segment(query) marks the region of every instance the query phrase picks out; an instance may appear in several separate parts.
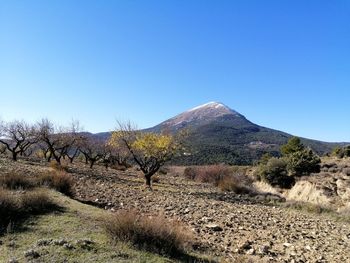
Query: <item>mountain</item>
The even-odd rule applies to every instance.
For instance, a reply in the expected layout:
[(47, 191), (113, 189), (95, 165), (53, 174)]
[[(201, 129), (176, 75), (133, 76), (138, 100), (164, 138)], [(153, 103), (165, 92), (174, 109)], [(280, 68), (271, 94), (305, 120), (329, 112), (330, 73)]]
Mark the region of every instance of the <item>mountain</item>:
[[(163, 131), (176, 132), (182, 129), (187, 129), (189, 132), (189, 136), (186, 142), (189, 152), (187, 155), (177, 159), (174, 161), (179, 164), (204, 164), (219, 163), (223, 162), (231, 164), (250, 164), (254, 161), (259, 159), (263, 153), (269, 152), (273, 155), (279, 155), (279, 149), (281, 145), (285, 144), (292, 135), (283, 132), (260, 126), (249, 121), (241, 114), (218, 102), (210, 102), (188, 110), (153, 127), (145, 130), (152, 132), (158, 132)], [(301, 138), (302, 142), (306, 145), (310, 147), (319, 154), (323, 154), (330, 151), (336, 146), (344, 144), (340, 143), (330, 143)]]

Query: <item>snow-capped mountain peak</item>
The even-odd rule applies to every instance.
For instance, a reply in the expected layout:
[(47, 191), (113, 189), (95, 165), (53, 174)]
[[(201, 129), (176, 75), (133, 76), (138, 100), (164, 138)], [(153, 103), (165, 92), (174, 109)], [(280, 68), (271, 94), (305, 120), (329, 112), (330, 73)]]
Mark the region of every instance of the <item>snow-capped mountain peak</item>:
[(228, 108), (228, 107), (221, 103), (217, 102), (210, 102), (203, 104), (193, 108), (189, 110), (188, 111), (188, 112), (197, 110), (205, 108), (216, 108), (214, 109), (225, 107), (223, 108)]
[(222, 103), (218, 102), (210, 102), (203, 104), (190, 109), (160, 124), (164, 127), (173, 128), (177, 128), (185, 126), (188, 124), (207, 122), (223, 116), (225, 115), (229, 115), (237, 117), (243, 117), (243, 116)]

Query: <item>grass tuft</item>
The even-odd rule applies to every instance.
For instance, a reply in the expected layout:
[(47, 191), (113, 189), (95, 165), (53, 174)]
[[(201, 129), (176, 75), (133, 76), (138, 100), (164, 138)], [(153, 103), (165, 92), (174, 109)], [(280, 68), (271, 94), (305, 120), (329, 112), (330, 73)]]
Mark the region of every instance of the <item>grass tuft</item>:
[(51, 161), (50, 162), (50, 168), (51, 168), (55, 171), (62, 171), (67, 172), (68, 170), (68, 166), (61, 164), (54, 160), (53, 160)]
[(68, 196), (74, 196), (74, 182), (71, 176), (72, 175), (70, 175), (63, 171), (52, 171), (54, 172), (46, 173), (42, 174), (38, 176), (38, 181), (39, 185), (44, 185), (54, 189)]
[(239, 194), (249, 194), (254, 192), (252, 181), (250, 178), (245, 175), (239, 174), (240, 173), (235, 173), (228, 176), (226, 176), (221, 179), (219, 179), (218, 184), (218, 188), (222, 191), (229, 192), (233, 192)]
[(3, 232), (7, 225), (8, 225), (12, 222), (17, 222), (28, 217), (28, 216), (36, 214), (42, 214), (54, 210), (58, 207), (52, 200), (45, 191), (41, 189), (37, 189), (32, 191), (24, 192), (17, 192), (9, 191), (5, 189), (0, 189), (0, 233)]
[(121, 211), (116, 214), (104, 219), (105, 224), (105, 228), (110, 237), (115, 241), (129, 242), (138, 248), (164, 255), (175, 256), (183, 255), (191, 243), (192, 241), (192, 237), (186, 229), (178, 222), (168, 220), (161, 216), (151, 217), (144, 216), (135, 211)]
[(33, 179), (29, 178), (24, 175), (18, 173), (12, 172), (6, 174), (0, 175), (0, 187), (2, 187), (6, 189), (14, 190), (23, 189), (27, 189), (35, 187), (35, 183)]

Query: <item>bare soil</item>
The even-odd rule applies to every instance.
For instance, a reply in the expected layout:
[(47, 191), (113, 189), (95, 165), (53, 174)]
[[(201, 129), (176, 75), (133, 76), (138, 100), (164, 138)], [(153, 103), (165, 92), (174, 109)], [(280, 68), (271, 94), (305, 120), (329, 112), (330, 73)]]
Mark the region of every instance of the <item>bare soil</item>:
[[(297, 211), (285, 208), (279, 204), (280, 200), (269, 196), (260, 195), (254, 196), (225, 193), (210, 185), (186, 180), (181, 173), (181, 169), (171, 169), (167, 175), (158, 175), (160, 183), (154, 183), (152, 192), (145, 188), (142, 173), (134, 169), (119, 171), (98, 166), (90, 169), (82, 164), (70, 164), (67, 171), (75, 178), (76, 199), (111, 211), (116, 211), (120, 209), (136, 209), (146, 214), (163, 214), (170, 219), (178, 219), (187, 224), (194, 233), (198, 243), (193, 249), (229, 262), (241, 262), (242, 258), (247, 257), (254, 262), (350, 262), (350, 224), (341, 221), (337, 221), (328, 216)], [(23, 170), (31, 174), (44, 169), (48, 169), (45, 163), (39, 165), (35, 163), (22, 162), (17, 164), (15, 169)]]

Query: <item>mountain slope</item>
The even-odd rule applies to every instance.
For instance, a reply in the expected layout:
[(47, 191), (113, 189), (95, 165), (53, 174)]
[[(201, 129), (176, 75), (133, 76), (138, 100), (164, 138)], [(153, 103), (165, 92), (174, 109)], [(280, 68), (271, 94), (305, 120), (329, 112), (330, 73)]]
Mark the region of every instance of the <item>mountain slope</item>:
[[(172, 132), (176, 132), (182, 129), (188, 129), (189, 133), (189, 137), (187, 140), (187, 145), (191, 153), (176, 160), (177, 163), (186, 164), (206, 164), (222, 162), (233, 164), (249, 164), (260, 158), (263, 153), (268, 152), (274, 155), (278, 155), (280, 146), (286, 143), (292, 135), (279, 131), (257, 125), (247, 120), (244, 116), (221, 103), (215, 102), (210, 102), (184, 112), (151, 128), (146, 131), (158, 132), (163, 130)], [(329, 143), (302, 138), (303, 143), (311, 148), (319, 154), (323, 154), (330, 151), (334, 147), (341, 144), (335, 143)]]

